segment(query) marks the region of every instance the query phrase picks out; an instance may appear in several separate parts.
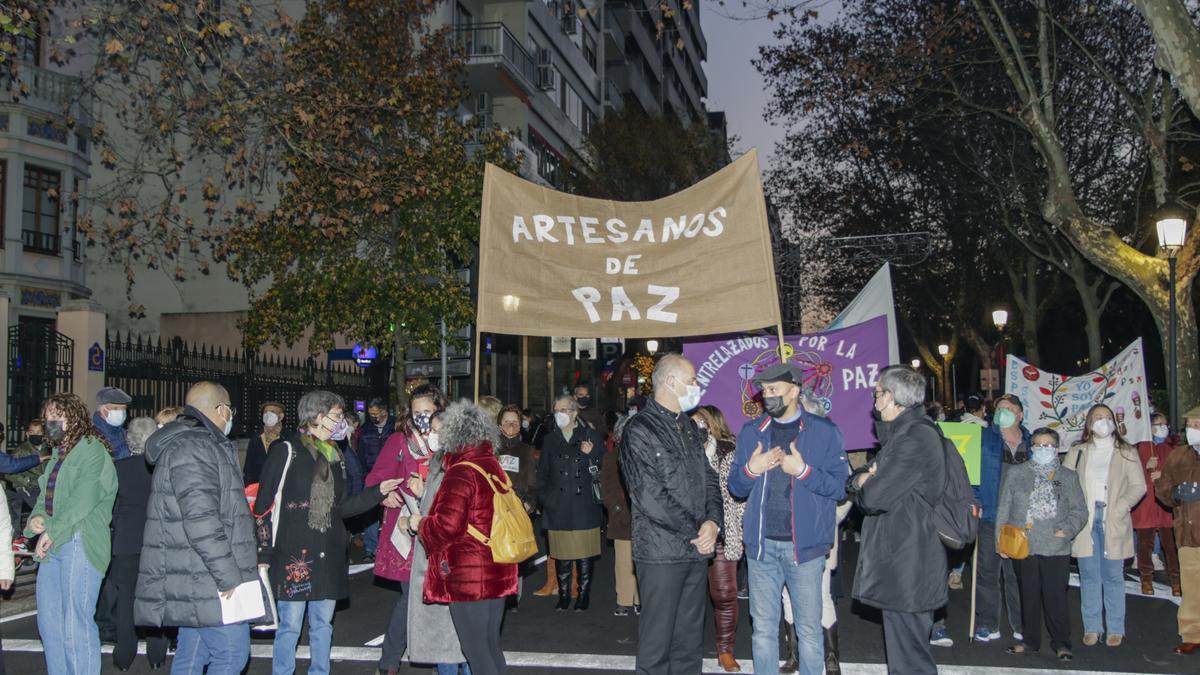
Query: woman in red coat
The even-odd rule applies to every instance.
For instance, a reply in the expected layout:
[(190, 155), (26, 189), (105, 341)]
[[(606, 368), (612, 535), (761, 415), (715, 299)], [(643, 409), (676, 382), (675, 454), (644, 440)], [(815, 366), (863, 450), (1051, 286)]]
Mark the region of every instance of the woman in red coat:
[(1143, 595), (1153, 595), (1153, 562), (1151, 556), (1154, 546), (1155, 534), (1159, 537), (1174, 597), (1181, 597), (1180, 570), (1174, 536), (1172, 511), (1156, 500), (1154, 490), (1154, 480), (1158, 478), (1166, 465), (1167, 457), (1173, 448), (1165, 415), (1156, 412), (1151, 418), (1153, 442), (1143, 442), (1138, 444), (1139, 457), (1148, 487), (1146, 495), (1132, 512), (1132, 524), (1136, 532), (1137, 562)]
[(428, 554), (428, 561), (423, 598), (426, 603), (447, 603), (465, 655), (473, 675), (491, 675), (505, 672), (505, 661), (499, 638), (505, 598), (517, 592), (517, 565), (493, 562), (490, 548), (468, 534), (468, 524), (485, 535), (490, 535), (493, 512), (493, 489), (479, 469), (501, 481), (504, 473), (493, 453), (499, 442), (498, 429), (492, 417), (479, 407), (464, 400), (450, 405), (442, 417), (440, 440), (444, 479), (427, 515), (410, 518), (410, 527), (417, 531)]

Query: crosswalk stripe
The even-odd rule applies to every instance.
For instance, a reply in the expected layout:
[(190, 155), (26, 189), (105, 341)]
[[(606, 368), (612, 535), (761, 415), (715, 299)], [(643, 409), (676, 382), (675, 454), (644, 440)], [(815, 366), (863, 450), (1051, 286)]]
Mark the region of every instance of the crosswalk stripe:
[[(635, 657), (626, 655), (570, 654), (506, 651), (505, 656), (509, 667), (524, 668), (552, 668), (578, 670), (624, 671), (629, 672), (635, 668)], [(940, 675), (1033, 675), (1052, 672), (1056, 675), (1136, 675), (1132, 673), (1094, 671), (976, 666), (940, 665), (938, 671)], [(332, 661), (375, 662), (380, 659), (381, 649), (368, 647), (346, 647), (334, 646), (331, 651)], [(843, 663), (841, 671), (849, 675), (886, 675), (885, 664)], [(43, 649), (40, 640), (24, 639), (5, 639), (3, 644), (5, 651), (13, 652), (40, 653)], [(269, 659), (272, 655), (272, 645), (254, 644), (251, 648), (251, 658)], [(704, 659), (703, 673), (725, 673), (715, 659)], [(309, 647), (300, 645), (297, 649), (297, 658), (303, 660), (310, 659)], [(753, 664), (747, 658), (741, 662), (743, 673), (753, 674)], [(104, 645), (101, 651), (106, 654), (112, 653), (112, 646)], [(145, 642), (139, 642), (138, 653), (145, 654)]]

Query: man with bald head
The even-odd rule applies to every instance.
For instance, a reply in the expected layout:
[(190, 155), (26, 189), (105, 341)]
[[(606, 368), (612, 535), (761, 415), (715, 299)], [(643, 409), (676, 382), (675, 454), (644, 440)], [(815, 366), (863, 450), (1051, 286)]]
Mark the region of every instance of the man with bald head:
[(632, 552), (637, 568), (643, 611), (640, 618), (636, 672), (640, 675), (693, 675), (702, 671), (704, 617), (708, 600), (707, 569), (714, 552), (723, 517), (719, 479), (705, 456), (703, 436), (688, 414), (699, 404), (700, 394), (692, 364), (679, 354), (663, 355), (652, 374), (654, 397), (627, 424), (622, 435), (619, 460), (632, 508)]
[(154, 468), (135, 603), (135, 616), (137, 625), (179, 627), (178, 647), (172, 664), (172, 673), (200, 673), (207, 667), (208, 675), (235, 675), (241, 672), (249, 659), (249, 627), (248, 623), (224, 624), (220, 598), (230, 598), (239, 585), (257, 579), (257, 542), (244, 488), (236, 446), (228, 439), (235, 413), (227, 389), (214, 382), (201, 382), (189, 389), (183, 414), (154, 433), (146, 443), (145, 458)]

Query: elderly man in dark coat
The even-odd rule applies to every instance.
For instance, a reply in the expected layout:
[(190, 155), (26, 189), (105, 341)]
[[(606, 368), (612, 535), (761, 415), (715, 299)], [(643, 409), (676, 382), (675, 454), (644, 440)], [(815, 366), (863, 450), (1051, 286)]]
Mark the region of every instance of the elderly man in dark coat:
[(227, 438), (234, 416), (228, 392), (217, 383), (201, 382), (189, 389), (184, 414), (155, 433), (147, 443), (146, 458), (154, 468), (135, 601), (135, 620), (141, 626), (180, 626), (178, 644), (172, 667), (177, 672), (201, 672), (206, 666), (208, 675), (236, 675), (242, 672), (250, 656), (249, 623), (224, 624), (221, 598), (230, 599), (241, 584), (257, 580), (257, 543), (234, 443)]
[(851, 478), (847, 487), (855, 502), (865, 514), (860, 552), (854, 583), (853, 598), (882, 610), (883, 615), (888, 672), (907, 675), (932, 674), (938, 672), (929, 644), (934, 611), (947, 603), (947, 554), (931, 519), (932, 506), (944, 488), (947, 466), (940, 433), (924, 411), (925, 383), (919, 372), (904, 366), (892, 366), (883, 371), (875, 387), (876, 434), (882, 446), (871, 465)]

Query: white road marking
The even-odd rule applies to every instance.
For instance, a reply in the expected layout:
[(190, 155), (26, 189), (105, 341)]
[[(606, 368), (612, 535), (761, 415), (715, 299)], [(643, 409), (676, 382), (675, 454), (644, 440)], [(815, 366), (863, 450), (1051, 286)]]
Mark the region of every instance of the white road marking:
[(380, 647), (383, 643), (386, 636), (385, 634), (382, 634), (365, 643), (365, 647)]
[[(575, 655), (535, 652), (520, 652), (510, 651), (504, 653), (509, 667), (579, 669), (631, 672), (635, 665), (635, 656), (620, 655), (580, 654)], [(1005, 667), (939, 665), (939, 675), (1035, 675), (1043, 673), (1058, 675), (1137, 675), (1132, 673), (1050, 669), (1028, 669)], [(366, 647), (333, 647), (331, 655), (332, 661), (375, 662), (380, 658), (381, 649)], [(842, 663), (842, 671), (848, 675), (886, 675), (885, 664)], [(43, 649), (40, 640), (22, 639), (4, 639), (4, 651), (13, 652), (40, 653)], [(272, 645), (255, 644), (251, 646), (251, 658), (269, 659), (272, 655)], [(702, 672), (715, 674), (724, 672), (715, 659), (704, 659)], [(300, 645), (297, 649), (297, 659), (310, 659), (309, 647)], [(753, 673), (753, 665), (748, 658), (740, 661), (744, 673)], [(101, 651), (106, 654), (112, 653), (112, 646), (104, 645)], [(145, 654), (145, 642), (139, 642), (138, 653)]]
[(374, 568), (374, 563), (363, 563), (361, 564), (355, 564), (349, 566), (349, 575), (354, 575)]
[(37, 615), (37, 609), (27, 611), (0, 618), (0, 624), (18, 620)]

